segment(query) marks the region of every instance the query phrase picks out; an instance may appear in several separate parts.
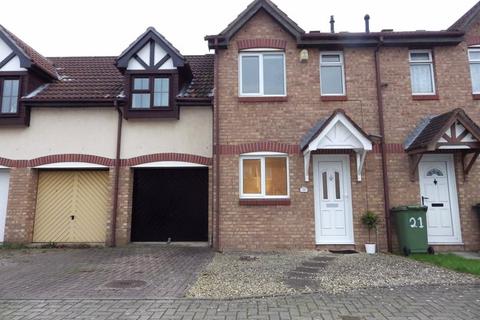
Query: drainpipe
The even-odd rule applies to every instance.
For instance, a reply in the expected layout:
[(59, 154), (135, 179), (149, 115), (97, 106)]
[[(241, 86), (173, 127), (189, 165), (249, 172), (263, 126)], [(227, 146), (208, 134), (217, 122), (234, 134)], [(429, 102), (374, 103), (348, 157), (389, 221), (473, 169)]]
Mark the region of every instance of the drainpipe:
[(387, 242), (388, 252), (392, 252), (391, 220), (390, 215), (389, 183), (388, 180), (388, 169), (386, 149), (385, 138), (384, 113), (384, 108), (382, 90), (382, 86), (380, 70), (380, 63), (379, 50), (383, 43), (383, 37), (379, 37), (379, 42), (374, 52), (375, 58), (376, 84), (377, 97), (377, 101), (379, 121), (379, 125), (381, 140), (380, 144), (382, 165), (382, 170), (384, 197), (384, 205), (386, 226), (387, 238)]
[(114, 105), (118, 113), (117, 135), (116, 148), (116, 154), (114, 166), (114, 176), (113, 199), (112, 209), (111, 226), (111, 235), (110, 246), (115, 248), (116, 244), (116, 225), (118, 206), (118, 198), (119, 180), (120, 162), (121, 140), (122, 135), (123, 115), (121, 109), (118, 105), (117, 99), (114, 100)]
[[(217, 46), (215, 50), (214, 71), (214, 106), (213, 110), (214, 116), (214, 142), (215, 162), (215, 166), (214, 170), (215, 174), (215, 196), (216, 194), (215, 203), (215, 222), (215, 248), (220, 251), (220, 189), (219, 191), (220, 183), (220, 143), (219, 134), (220, 130), (219, 127), (220, 123), (219, 118), (219, 107), (220, 101), (218, 91), (218, 65), (219, 61), (218, 56), (218, 50)], [(218, 40), (216, 37), (215, 41), (215, 45), (218, 45)]]

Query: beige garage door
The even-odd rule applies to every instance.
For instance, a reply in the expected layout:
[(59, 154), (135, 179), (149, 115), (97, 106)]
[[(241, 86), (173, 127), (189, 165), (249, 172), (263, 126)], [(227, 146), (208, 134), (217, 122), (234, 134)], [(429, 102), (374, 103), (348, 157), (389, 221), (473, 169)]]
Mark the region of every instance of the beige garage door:
[(108, 200), (108, 171), (40, 171), (39, 176), (33, 242), (105, 242)]

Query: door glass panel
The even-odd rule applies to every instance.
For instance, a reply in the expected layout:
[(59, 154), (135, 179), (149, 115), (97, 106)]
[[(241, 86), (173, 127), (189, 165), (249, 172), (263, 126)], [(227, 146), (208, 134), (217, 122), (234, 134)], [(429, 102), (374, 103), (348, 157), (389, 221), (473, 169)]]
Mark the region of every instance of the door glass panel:
[(323, 199), (328, 199), (328, 194), (327, 177), (327, 173), (325, 172), (323, 172), (322, 175), (323, 194)]
[(286, 158), (282, 157), (265, 157), (266, 189), (266, 195), (287, 195), (287, 181)]
[(340, 199), (341, 198), (340, 193), (340, 183), (339, 172), (335, 172), (335, 189), (336, 199)]
[(257, 194), (261, 193), (261, 159), (243, 159), (243, 193), (248, 194)]
[(429, 176), (429, 177), (434, 175), (439, 176), (444, 176), (443, 172), (440, 169), (434, 168), (428, 171), (426, 175)]

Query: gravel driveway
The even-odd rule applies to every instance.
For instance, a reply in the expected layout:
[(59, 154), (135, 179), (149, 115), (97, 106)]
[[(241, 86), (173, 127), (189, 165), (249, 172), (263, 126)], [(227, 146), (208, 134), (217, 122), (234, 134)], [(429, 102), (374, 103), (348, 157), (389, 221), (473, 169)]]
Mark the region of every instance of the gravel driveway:
[(480, 278), (452, 271), (435, 266), (422, 263), (406, 258), (394, 255), (380, 254), (375, 255), (357, 254), (334, 254), (326, 252), (310, 251), (280, 252), (278, 253), (258, 253), (246, 255), (245, 253), (217, 253), (211, 263), (206, 267), (197, 280), (187, 293), (188, 297), (214, 298), (279, 295), (309, 292), (343, 293), (362, 288), (383, 287), (396, 287), (416, 285), (443, 284), (467, 284), (480, 283)]

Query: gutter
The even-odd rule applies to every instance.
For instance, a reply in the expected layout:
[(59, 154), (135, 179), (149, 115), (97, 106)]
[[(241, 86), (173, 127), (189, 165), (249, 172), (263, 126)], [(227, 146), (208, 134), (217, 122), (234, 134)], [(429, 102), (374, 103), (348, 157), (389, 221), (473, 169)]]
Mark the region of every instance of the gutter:
[(220, 130), (219, 125), (220, 125), (219, 116), (219, 109), (220, 100), (218, 92), (218, 65), (219, 61), (218, 54), (218, 49), (215, 50), (214, 71), (214, 106), (213, 110), (214, 120), (214, 128), (213, 132), (214, 140), (215, 164), (214, 172), (215, 172), (214, 178), (215, 178), (215, 200), (214, 204), (215, 224), (215, 235), (214, 248), (219, 251), (221, 247), (220, 244), (220, 193), (219, 189), (220, 185), (220, 143), (219, 134)]
[(384, 196), (384, 204), (386, 227), (388, 252), (392, 252), (392, 241), (391, 226), (389, 189), (387, 159), (385, 139), (384, 111), (384, 107), (382, 91), (382, 86), (380, 68), (380, 60), (379, 53), (380, 49), (383, 44), (383, 37), (379, 37), (377, 45), (374, 52), (375, 62), (376, 81), (377, 101), (379, 121), (380, 139), (380, 143), (382, 166), (382, 172)]
[(114, 176), (113, 199), (112, 207), (111, 228), (111, 233), (110, 246), (115, 248), (116, 244), (116, 225), (118, 206), (118, 202), (119, 194), (118, 196), (119, 185), (120, 159), (121, 146), (121, 142), (123, 122), (123, 114), (118, 104), (117, 100), (114, 100), (114, 105), (118, 113), (117, 135), (116, 142), (116, 154), (114, 166)]

